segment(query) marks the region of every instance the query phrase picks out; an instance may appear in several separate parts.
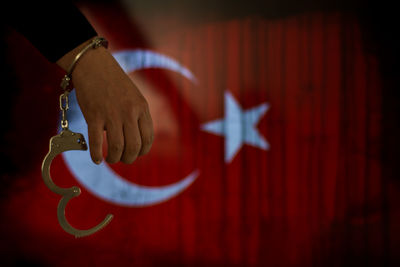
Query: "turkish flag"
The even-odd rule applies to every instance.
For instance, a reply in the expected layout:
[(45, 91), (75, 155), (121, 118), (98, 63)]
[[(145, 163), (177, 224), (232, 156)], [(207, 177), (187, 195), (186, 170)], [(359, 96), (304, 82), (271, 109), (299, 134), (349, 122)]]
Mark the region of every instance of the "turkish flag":
[[(79, 229), (91, 228), (102, 220), (108, 212), (115, 216), (109, 225), (94, 235), (78, 239), (64, 232), (58, 223), (56, 213), (59, 197), (46, 188), (41, 178), (40, 162), (48, 147), (47, 139), (58, 132), (58, 83), (62, 73), (53, 66), (45, 62), (27, 42), (14, 49), (15, 65), (23, 89), (19, 97), (20, 104), (15, 112), (17, 122), (29, 112), (34, 129), (22, 135), (22, 125), (18, 128), (27, 150), (32, 151), (30, 171), (19, 176), (2, 201), (1, 246), (6, 261), (66, 266), (114, 265), (119, 266), (200, 265), (320, 266), (359, 263), (379, 264), (384, 256), (386, 230), (384, 214), (380, 154), (381, 87), (376, 58), (365, 52), (358, 22), (351, 16), (342, 14), (312, 13), (277, 19), (254, 17), (181, 25), (163, 34), (141, 32), (124, 11), (116, 6), (82, 6), (83, 11), (99, 33), (110, 41), (110, 50), (148, 100), (155, 127), (155, 140), (151, 152), (131, 165), (119, 164), (95, 166), (86, 152), (75, 152), (57, 157), (52, 164), (51, 174), (56, 184), (63, 187), (78, 185), (83, 193), (68, 204), (65, 215), (72, 225)], [(86, 130), (78, 105), (72, 105), (70, 113), (71, 130)], [(20, 44), (21, 38), (13, 34), (8, 41)], [(28, 57), (18, 55), (20, 50), (27, 51)], [(42, 68), (31, 69), (38, 62)], [(26, 82), (38, 77), (33, 84)], [(32, 104), (38, 109), (31, 113)]]

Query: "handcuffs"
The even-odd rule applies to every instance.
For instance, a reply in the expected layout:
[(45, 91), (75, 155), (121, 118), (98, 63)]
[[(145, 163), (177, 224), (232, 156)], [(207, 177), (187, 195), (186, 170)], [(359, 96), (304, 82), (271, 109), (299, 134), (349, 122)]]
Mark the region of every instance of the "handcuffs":
[(67, 110), (69, 109), (68, 96), (71, 90), (69, 86), (72, 74), (76, 64), (83, 55), (90, 49), (95, 49), (101, 46), (108, 47), (107, 39), (100, 37), (96, 37), (85, 47), (78, 53), (68, 69), (67, 73), (63, 78), (60, 85), (64, 92), (61, 94), (59, 99), (62, 118), (61, 119), (61, 132), (50, 139), (50, 148), (42, 163), (42, 177), (47, 187), (53, 192), (62, 196), (57, 209), (57, 216), (61, 227), (68, 233), (75, 236), (76, 238), (90, 235), (102, 229), (112, 220), (113, 216), (112, 214), (108, 214), (104, 220), (93, 228), (83, 230), (77, 229), (70, 225), (65, 216), (65, 209), (69, 200), (80, 195), (81, 191), (79, 187), (75, 186), (68, 188), (61, 188), (54, 183), (50, 175), (50, 168), (52, 161), (55, 157), (63, 152), (73, 150), (80, 150), (85, 151), (88, 147), (83, 134), (71, 131), (68, 127), (68, 121), (66, 115)]

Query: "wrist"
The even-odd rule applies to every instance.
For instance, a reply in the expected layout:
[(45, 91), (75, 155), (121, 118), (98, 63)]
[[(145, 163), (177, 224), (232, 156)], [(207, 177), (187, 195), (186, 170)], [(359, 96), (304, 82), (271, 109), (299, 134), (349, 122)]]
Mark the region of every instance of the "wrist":
[(91, 38), (78, 46), (63, 56), (58, 60), (56, 62), (57, 65), (67, 72), (71, 64), (74, 60), (77, 55), (88, 45), (89, 45), (93, 38)]
[[(73, 72), (77, 64), (82, 58), (87, 53), (91, 50), (96, 50), (101, 47), (107, 47), (108, 45), (107, 40), (101, 37), (96, 37), (82, 44), (76, 48), (65, 55), (58, 63), (67, 73), (62, 80), (61, 85), (62, 89), (69, 91), (70, 89), (68, 88), (71, 81)], [(67, 63), (69, 61), (71, 61), (71, 58), (73, 58), (72, 62), (68, 66)]]
[(100, 47), (98, 48), (89, 50), (81, 59), (76, 66), (73, 71), (72, 80), (71, 80), (76, 86), (76, 82), (80, 81), (85, 80), (90, 77), (94, 75), (99, 77), (97, 78), (100, 79), (102, 75), (106, 75), (103, 72), (108, 66), (109, 57), (112, 57), (108, 50), (104, 47)]

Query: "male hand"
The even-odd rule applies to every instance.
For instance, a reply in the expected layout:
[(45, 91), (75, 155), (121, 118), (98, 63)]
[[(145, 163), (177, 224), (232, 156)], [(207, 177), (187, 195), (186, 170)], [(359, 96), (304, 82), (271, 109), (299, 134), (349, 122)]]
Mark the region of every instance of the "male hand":
[[(89, 141), (90, 153), (93, 161), (98, 164), (102, 161), (102, 155), (103, 133), (105, 129), (107, 135), (108, 151), (106, 160), (110, 163), (115, 163), (119, 161), (129, 164), (133, 162), (137, 157), (145, 154), (149, 151), (154, 138), (152, 121), (147, 102), (141, 93), (122, 69), (106, 48), (100, 47), (95, 49), (91, 49), (82, 56), (78, 62), (72, 74), (72, 81), (76, 91), (77, 99), (88, 126)], [(89, 43), (86, 42), (67, 54), (56, 63), (66, 70), (69, 66), (78, 52)]]

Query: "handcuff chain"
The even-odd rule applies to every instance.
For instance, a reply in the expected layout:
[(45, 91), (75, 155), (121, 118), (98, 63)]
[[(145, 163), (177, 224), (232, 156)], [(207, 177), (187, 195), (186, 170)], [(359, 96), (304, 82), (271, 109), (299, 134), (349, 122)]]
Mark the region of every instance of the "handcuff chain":
[(69, 108), (69, 99), (68, 97), (69, 93), (70, 92), (66, 91), (64, 93), (60, 95), (59, 99), (59, 103), (62, 117), (61, 120), (61, 126), (63, 130), (68, 128), (67, 111)]

